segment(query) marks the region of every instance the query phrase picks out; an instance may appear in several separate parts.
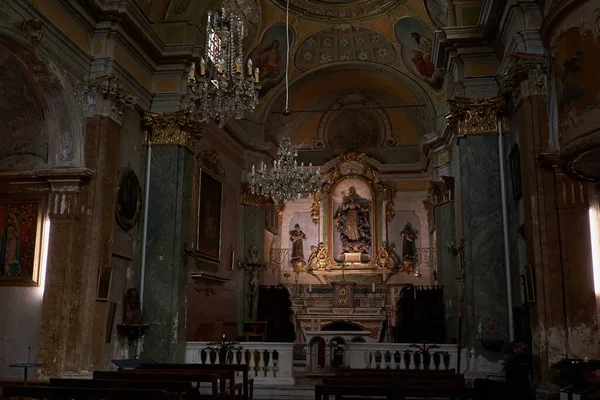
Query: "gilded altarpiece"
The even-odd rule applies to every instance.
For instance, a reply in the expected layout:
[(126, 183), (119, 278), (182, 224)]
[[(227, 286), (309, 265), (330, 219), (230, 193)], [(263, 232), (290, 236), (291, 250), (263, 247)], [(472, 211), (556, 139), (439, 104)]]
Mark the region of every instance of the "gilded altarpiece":
[(370, 340), (375, 341), (388, 336), (385, 321), (394, 321), (395, 303), (401, 287), (386, 284), (392, 276), (402, 271), (402, 265), (399, 255), (402, 251), (387, 242), (388, 223), (395, 217), (394, 204), (395, 190), (378, 179), (378, 171), (366, 161), (364, 154), (346, 153), (324, 174), (325, 180), (321, 190), (313, 198), (287, 203), (282, 223), (283, 233), (289, 233), (290, 257), (288, 271), (282, 266), (282, 281), (292, 293), (292, 306), (299, 327), (297, 341), (303, 341), (304, 332), (337, 329), (341, 327), (359, 327), (368, 332)]

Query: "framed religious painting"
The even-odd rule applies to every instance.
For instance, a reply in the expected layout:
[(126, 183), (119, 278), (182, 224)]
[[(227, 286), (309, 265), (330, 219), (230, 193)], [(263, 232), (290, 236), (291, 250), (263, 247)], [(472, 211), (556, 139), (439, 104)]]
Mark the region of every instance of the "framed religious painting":
[(41, 198), (31, 197), (15, 198), (0, 198), (0, 286), (38, 286), (40, 279), (41, 259), (42, 261), (43, 202)]
[(140, 182), (136, 174), (131, 168), (128, 167), (121, 170), (119, 176), (119, 182), (117, 192), (117, 202), (115, 210), (116, 221), (121, 229), (126, 232), (132, 229), (136, 224), (139, 219), (141, 212), (141, 200), (142, 198)]
[(517, 144), (515, 144), (511, 151), (509, 156), (511, 169), (512, 186), (513, 190), (513, 196), (515, 200), (521, 199), (522, 193), (521, 167), (520, 158), (520, 153), (519, 148)]
[(211, 174), (205, 169), (199, 169), (199, 180), (198, 207), (197, 218), (198, 224), (196, 244), (198, 256), (209, 260), (216, 261), (220, 261), (221, 245), (222, 209), (223, 187), (222, 182)]

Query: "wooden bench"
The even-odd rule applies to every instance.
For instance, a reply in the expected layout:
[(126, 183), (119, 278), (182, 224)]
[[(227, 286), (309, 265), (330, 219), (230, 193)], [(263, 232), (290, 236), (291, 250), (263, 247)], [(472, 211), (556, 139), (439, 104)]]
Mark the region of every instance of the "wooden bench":
[(253, 389), (254, 379), (249, 379), (249, 367), (245, 364), (181, 364), (155, 363), (157, 364), (142, 364), (141, 370), (173, 370), (206, 372), (217, 371), (226, 371), (231, 374), (232, 379), (235, 379), (235, 375), (239, 372), (242, 372), (242, 376), (243, 400), (253, 400)]
[[(214, 373), (211, 374), (194, 371), (171, 371), (149, 370), (123, 370), (119, 371), (94, 371), (93, 376), (94, 380), (111, 380), (140, 381), (150, 382), (154, 381), (169, 382), (179, 382), (196, 383), (199, 390), (201, 383), (210, 383), (212, 391), (211, 396), (216, 398), (223, 397), (223, 393), (219, 389), (217, 383), (220, 378), (223, 382), (229, 377), (224, 374)], [(241, 384), (237, 388), (234, 382), (230, 380), (230, 384), (228, 396), (231, 400), (235, 400), (235, 394), (237, 389), (241, 398)]]
[(316, 385), (315, 390), (315, 400), (329, 399), (329, 395), (334, 395), (337, 400), (339, 400), (345, 397), (380, 396), (389, 399), (404, 399), (407, 397), (434, 397), (456, 399), (464, 399), (468, 398), (468, 390), (466, 389), (464, 379), (412, 379), (408, 377), (395, 376), (393, 377), (369, 377), (362, 379), (354, 377), (332, 378), (325, 378), (322, 385)]
[(456, 371), (454, 369), (444, 370), (428, 369), (430, 370), (418, 369), (420, 370), (412, 369), (357, 369), (345, 368), (338, 371), (338, 374), (345, 375), (385, 375), (389, 374), (422, 375), (456, 375)]
[(55, 387), (45, 386), (5, 386), (1, 388), (0, 398), (13, 398), (17, 397), (22, 398), (68, 399), (85, 400), (177, 400), (181, 397), (167, 391), (159, 390), (131, 389), (84, 388)]

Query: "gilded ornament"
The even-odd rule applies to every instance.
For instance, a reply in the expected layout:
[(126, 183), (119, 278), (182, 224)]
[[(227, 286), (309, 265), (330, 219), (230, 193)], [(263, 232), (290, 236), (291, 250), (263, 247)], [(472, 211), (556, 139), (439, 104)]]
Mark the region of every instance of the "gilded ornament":
[(337, 164), (326, 174), (328, 178), (322, 189), (322, 193), (330, 194), (337, 181), (346, 176), (360, 176), (364, 178), (373, 186), (375, 186), (376, 174), (374, 170), (367, 162), (363, 160), (364, 153), (349, 152), (341, 155)]
[(111, 75), (104, 75), (88, 81), (85, 86), (84, 92), (85, 106), (84, 110), (86, 117), (100, 116), (104, 116), (112, 119), (119, 124), (121, 124), (123, 114), (126, 108), (133, 108), (137, 101), (137, 97), (131, 96), (122, 89), (118, 77)]
[(311, 208), (311, 215), (312, 221), (316, 224), (318, 224), (320, 216), (320, 209), (321, 205), (320, 198), (320, 192), (315, 192), (314, 196), (314, 200), (312, 205)]
[(450, 177), (442, 177), (442, 181), (431, 181), (430, 186), (428, 190), (428, 205), (425, 207), (433, 206), (437, 206), (448, 203), (454, 201), (454, 178)]
[(308, 271), (317, 270), (325, 270), (329, 262), (328, 258), (327, 250), (324, 243), (320, 242), (318, 246), (311, 246), (311, 254), (308, 261)]
[(158, 113), (146, 112), (144, 116), (144, 124), (143, 139), (146, 146), (150, 141), (152, 145), (175, 145), (187, 147), (190, 151), (194, 151), (194, 143), (202, 136), (203, 130), (197, 122), (192, 117), (190, 113), (182, 111), (164, 114)]
[(282, 225), (283, 221), (283, 218), (285, 210), (285, 203), (281, 202), (277, 204), (278, 220), (278, 224), (281, 225)]
[(241, 198), (241, 205), (256, 207), (263, 207), (273, 202), (267, 197), (256, 194), (252, 194), (248, 182), (242, 183)]
[(215, 175), (223, 177), (225, 173), (225, 171), (218, 152), (214, 149), (204, 149), (199, 152), (200, 164), (202, 168), (207, 170)]
[(395, 254), (395, 248), (393, 245), (389, 245), (386, 241), (380, 244), (380, 247), (376, 257), (376, 264), (379, 269), (389, 269), (391, 270), (396, 268), (398, 264), (398, 260)]
[(502, 96), (488, 98), (457, 98), (448, 100), (450, 107), (449, 125), (456, 130), (459, 137), (470, 135), (493, 134), (497, 133), (498, 118), (502, 116), (503, 109), (505, 105), (504, 100)]

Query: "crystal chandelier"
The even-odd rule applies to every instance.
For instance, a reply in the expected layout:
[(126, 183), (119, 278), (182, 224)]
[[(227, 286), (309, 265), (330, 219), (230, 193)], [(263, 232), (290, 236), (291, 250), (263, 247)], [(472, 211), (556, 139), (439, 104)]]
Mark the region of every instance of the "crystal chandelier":
[(293, 146), (290, 138), (286, 136), (283, 141), (278, 150), (278, 160), (273, 162), (273, 168), (268, 172), (265, 164), (261, 162), (260, 168), (256, 171), (254, 165), (250, 175), (249, 182), (252, 195), (258, 193), (258, 194), (272, 197), (274, 201), (278, 202), (283, 201), (291, 201), (310, 196), (321, 189), (322, 182), (319, 168), (314, 174), (310, 163), (308, 172), (305, 170), (303, 162), (299, 167), (296, 160), (298, 153), (297, 148)]
[[(304, 198), (312, 195), (323, 187), (319, 167), (314, 175), (312, 171), (312, 162), (306, 172), (303, 162), (298, 168), (297, 160), (298, 150), (292, 143), (287, 131), (287, 120), (286, 118), (285, 136), (277, 152), (278, 160), (274, 161), (272, 169), (268, 172), (265, 165), (262, 161), (258, 172), (253, 165), (249, 178), (249, 183), (252, 194), (258, 194), (271, 197), (275, 202), (288, 201), (293, 201), (299, 198)], [(289, 88), (288, 71), (290, 47), (288, 34), (286, 36), (287, 49), (286, 53), (285, 88), (285, 116), (289, 115)], [(289, 28), (289, 0), (288, 0), (286, 12), (286, 33)]]
[(196, 65), (193, 63), (188, 78), (188, 89), (184, 101), (184, 108), (189, 111), (201, 121), (213, 120), (222, 128), (231, 117), (240, 119), (255, 109), (258, 102), (259, 84), (259, 68), (253, 69), (252, 62), (250, 58), (244, 67), (243, 43), (244, 35), (244, 26), (242, 20), (236, 12), (223, 8), (220, 12), (208, 13), (205, 50), (205, 57), (201, 57), (199, 76), (196, 72)]

